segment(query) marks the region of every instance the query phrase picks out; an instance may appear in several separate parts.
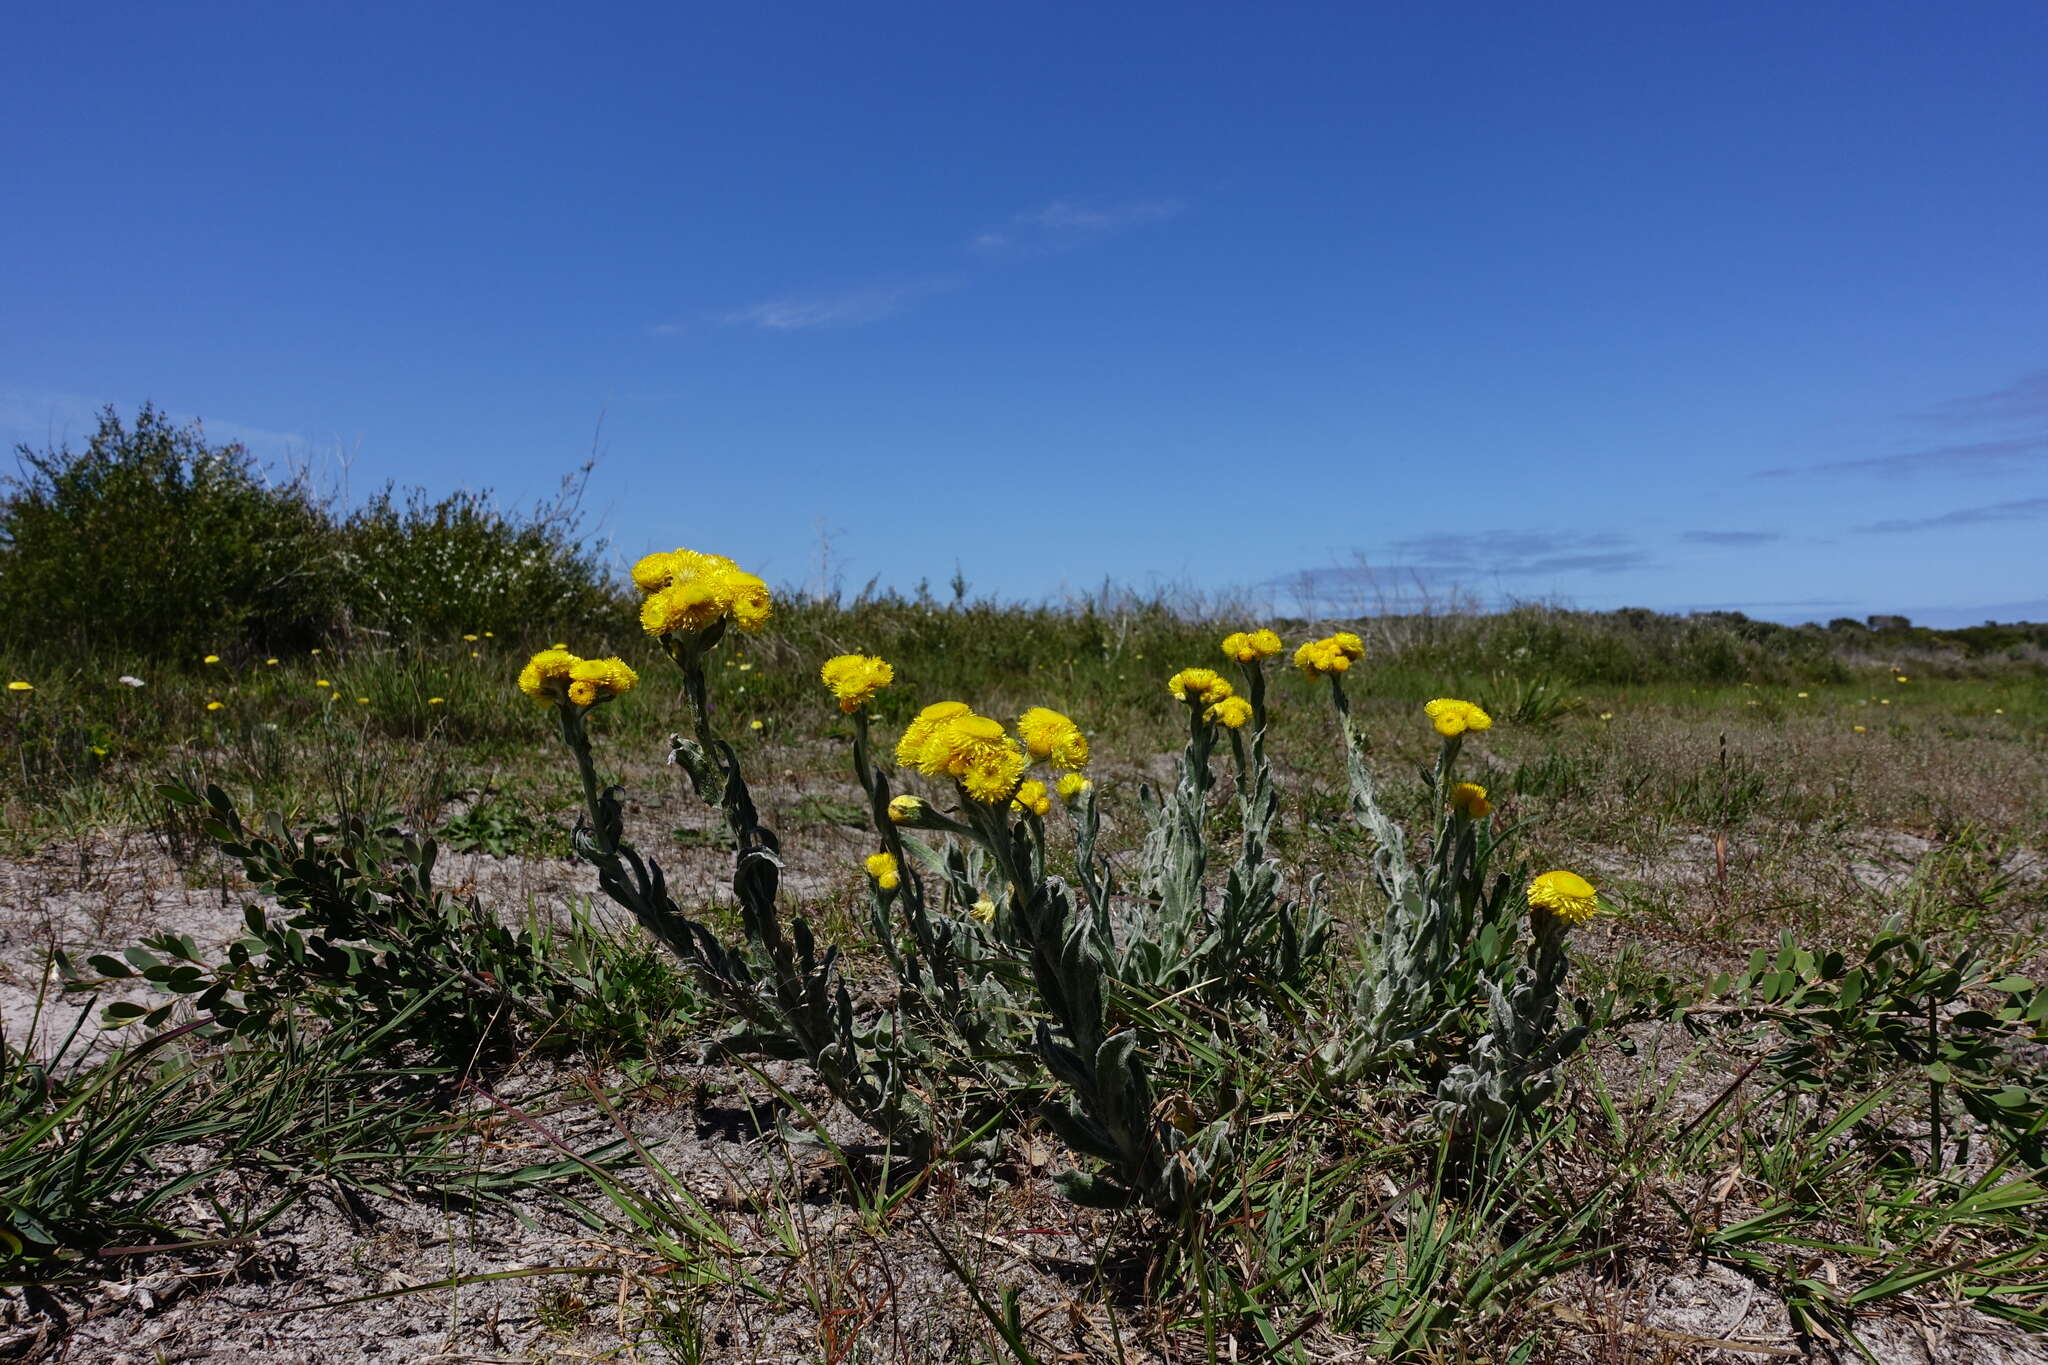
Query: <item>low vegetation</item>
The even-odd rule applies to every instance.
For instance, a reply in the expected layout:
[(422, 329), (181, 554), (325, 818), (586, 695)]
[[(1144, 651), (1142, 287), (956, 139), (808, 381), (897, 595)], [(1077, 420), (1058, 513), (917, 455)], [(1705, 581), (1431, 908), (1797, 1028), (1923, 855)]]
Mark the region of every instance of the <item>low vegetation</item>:
[[(201, 1323), (253, 1360), (280, 1310), (319, 1333), (387, 1340), (398, 1312), (442, 1352), (525, 1359), (1140, 1360), (1900, 1358), (1929, 1331), (2005, 1349), (2048, 1327), (2048, 1005), (2040, 943), (2048, 901), (2048, 722), (2039, 633), (1559, 612), (1335, 622), (1218, 620), (1107, 595), (1059, 609), (867, 594), (851, 603), (780, 595), (727, 560), (677, 550), (607, 585), (571, 535), (554, 542), (588, 595), (524, 599), (489, 567), (504, 542), (386, 502), (365, 514), (389, 559), (460, 543), (509, 608), (453, 618), (391, 593), (378, 634), (341, 612), (287, 648), (230, 610), (155, 647), (19, 642), (4, 660), (9, 877), (45, 905), (36, 960), (15, 962), (0, 1140), (0, 1273), (19, 1287), (10, 1350), (94, 1350), (94, 1318), (144, 1332), (153, 1311), (92, 1296), (171, 1272)], [(214, 933), (165, 924), (119, 939), (63, 909), (124, 857), (220, 904)], [(350, 1268), (420, 1210), (448, 1249), (389, 1278)], [(264, 1268), (299, 1245), (326, 1248), (317, 1292)], [(308, 1231), (328, 1202), (347, 1212), (340, 1235)], [(540, 867), (556, 878), (515, 895), (505, 877)]]

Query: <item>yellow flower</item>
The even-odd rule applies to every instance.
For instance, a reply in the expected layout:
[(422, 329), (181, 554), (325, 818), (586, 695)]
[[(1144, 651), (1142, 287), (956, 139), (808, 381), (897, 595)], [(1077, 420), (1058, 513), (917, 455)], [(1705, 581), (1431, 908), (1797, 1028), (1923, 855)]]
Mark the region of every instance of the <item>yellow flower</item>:
[(484, 638), (494, 638), (494, 632), (490, 631), (485, 631), (482, 633)]
[(1468, 731), (1479, 731), (1491, 728), (1492, 718), (1483, 710), (1470, 702), (1440, 697), (1425, 704), (1425, 711), (1438, 733), (1446, 737), (1452, 737)]
[(535, 653), (518, 675), (518, 687), (529, 697), (540, 704), (555, 704), (564, 699), (575, 666), (583, 660), (559, 646)]
[(749, 722), (751, 731), (759, 732), (764, 730), (765, 724), (763, 720), (759, 719), (754, 719)]
[(913, 795), (904, 794), (894, 797), (890, 800), (887, 810), (889, 819), (896, 824), (915, 824), (924, 814), (927, 805), (922, 799)]
[(315, 686), (319, 688), (330, 688), (331, 684), (329, 680), (323, 679), (316, 679)]
[(1204, 714), (1205, 719), (1232, 729), (1242, 728), (1253, 716), (1251, 704), (1242, 697), (1230, 696), (1207, 708)]
[(358, 696), (356, 700), (358, 704), (366, 705), (370, 703), (370, 699), (366, 696)]
[(445, 698), (435, 696), (427, 699), (427, 704), (430, 706), (445, 705)]
[(879, 657), (847, 654), (829, 659), (820, 669), (820, 678), (837, 698), (840, 710), (848, 715), (857, 712), (881, 689), (893, 681), (893, 667)]
[(1487, 798), (1487, 788), (1474, 783), (1463, 782), (1453, 785), (1450, 797), (1452, 807), (1467, 818), (1480, 819), (1489, 815), (1494, 810)]
[[(912, 727), (913, 732), (935, 709), (958, 706), (959, 710), (936, 717), (925, 731), (923, 743), (916, 751), (911, 764), (928, 776), (954, 778), (975, 801), (991, 804), (1007, 800), (1016, 789), (1028, 762), (1024, 752), (997, 721), (977, 715), (960, 703), (940, 703), (926, 709)], [(899, 744), (899, 762), (904, 747)]]
[(462, 635), (462, 639), (466, 642), (474, 643), (478, 641), (479, 635), (472, 633), (466, 633)]
[(1906, 684), (1910, 681), (1909, 677), (1902, 675), (1895, 675), (1895, 682), (1899, 684)]
[(896, 890), (900, 883), (900, 874), (897, 862), (893, 855), (885, 851), (866, 856), (865, 865), (869, 876), (874, 879), (881, 890), (890, 891)]
[(313, 648), (308, 652), (312, 656), (317, 657), (321, 655), (323, 651), (319, 648)]
[(1801, 691), (1796, 694), (1798, 698), (1805, 699), (1809, 697), (1809, 693), (1805, 691)]
[(1063, 801), (1072, 802), (1081, 794), (1092, 787), (1091, 781), (1080, 772), (1069, 772), (1061, 777), (1056, 784), (1056, 790)]
[(1032, 758), (1050, 761), (1055, 768), (1077, 770), (1087, 765), (1090, 751), (1088, 740), (1068, 716), (1044, 707), (1031, 707), (1019, 717), (1017, 733)]
[(1279, 636), (1271, 630), (1263, 628), (1252, 632), (1235, 632), (1225, 637), (1221, 645), (1224, 655), (1240, 663), (1249, 663), (1281, 653), (1285, 647)]
[(632, 566), (630, 573), (636, 585), (645, 593), (651, 593), (667, 586), (674, 575), (673, 556), (667, 552), (655, 552), (643, 557)]
[(1362, 659), (1366, 652), (1363, 642), (1355, 633), (1339, 632), (1322, 639), (1305, 643), (1295, 651), (1294, 663), (1308, 676), (1324, 676), (1342, 673), (1348, 670), (1352, 663)]
[(266, 658), (265, 662), (266, 666), (277, 666), (279, 663), (279, 659), (275, 658)]
[(1603, 722), (1610, 722), (1614, 717), (1614, 713), (1610, 712), (1603, 712), (1599, 714), (1598, 719)]
[(651, 636), (662, 636), (676, 633), (693, 634), (703, 631), (718, 621), (725, 612), (712, 585), (699, 577), (659, 589), (644, 600), (639, 613), (643, 630)]
[(622, 660), (614, 656), (600, 659), (580, 659), (571, 666), (569, 697), (576, 705), (587, 707), (623, 695), (637, 685), (637, 673)]
[(213, 654), (209, 654), (203, 658), (203, 663), (210, 665), (220, 663), (220, 656)]
[(224, 708), (224, 703), (218, 700), (209, 700), (205, 705), (205, 709), (210, 712), (218, 711)]
[(942, 701), (925, 706), (906, 730), (897, 747), (896, 758), (900, 767), (917, 767), (925, 745), (938, 725), (951, 718), (971, 714), (971, 710), (965, 703), (956, 701)]
[(1527, 891), (1527, 900), (1532, 909), (1545, 909), (1570, 926), (1581, 924), (1593, 918), (1600, 910), (1596, 889), (1583, 878), (1569, 871), (1557, 870), (1545, 873), (1533, 879)]
[(1860, 725), (1854, 725), (1851, 730), (1855, 733), (1867, 733), (1867, 727)]
[(635, 566), (635, 580), (650, 594), (640, 609), (643, 629), (653, 636), (701, 632), (722, 619), (729, 619), (743, 631), (757, 631), (772, 611), (772, 599), (763, 580), (742, 571), (729, 559), (680, 549), (667, 555), (665, 564), (643, 573), (647, 558)]
[(984, 924), (992, 924), (996, 914), (996, 904), (984, 894), (973, 903), (969, 911), (973, 918)]
[(1171, 695), (1184, 702), (1205, 706), (1211, 706), (1233, 695), (1234, 690), (1231, 684), (1212, 669), (1195, 667), (1181, 670), (1168, 679), (1167, 689)]
[(1050, 812), (1051, 802), (1046, 786), (1042, 781), (1032, 780), (1020, 784), (1011, 802), (1016, 809), (1043, 817)]
[(33, 684), (19, 679), (7, 683), (7, 690), (18, 693), (26, 693), (34, 690)]

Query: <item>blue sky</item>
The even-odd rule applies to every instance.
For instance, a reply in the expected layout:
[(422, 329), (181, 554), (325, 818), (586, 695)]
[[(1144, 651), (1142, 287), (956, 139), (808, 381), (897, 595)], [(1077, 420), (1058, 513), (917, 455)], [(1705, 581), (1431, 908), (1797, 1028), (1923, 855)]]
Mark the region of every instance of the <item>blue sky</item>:
[(728, 552), (778, 582), (818, 582), (821, 542), (849, 588), (966, 576), (977, 589), (1036, 599), (1113, 581), (1346, 604), (1543, 597), (1587, 606), (1730, 607), (1781, 620), (1899, 610), (1933, 622), (2048, 615), (2048, 152), (2048, 6), (2025, 4), (966, 6), (75, 5), (16, 8), (0, 70), (0, 441), (80, 440), (97, 405), (152, 402), (360, 494), (390, 480), (536, 500), (594, 446), (603, 451), (588, 502), (623, 556), (679, 544)]

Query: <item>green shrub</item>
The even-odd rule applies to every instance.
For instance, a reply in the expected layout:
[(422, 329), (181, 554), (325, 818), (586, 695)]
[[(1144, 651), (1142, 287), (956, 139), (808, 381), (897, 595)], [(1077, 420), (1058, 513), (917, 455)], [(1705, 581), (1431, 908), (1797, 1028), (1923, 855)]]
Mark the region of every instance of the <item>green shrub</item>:
[(210, 445), (198, 424), (181, 427), (146, 403), (129, 427), (110, 405), (85, 450), (17, 448), (20, 471), (0, 497), (0, 613), (17, 639), (49, 645), (109, 647), (160, 655), (205, 654), (240, 644), (269, 649), (301, 645), (323, 634), (333, 618), (333, 536), (328, 520), (302, 480), (269, 483), (241, 444)]
[(602, 566), (579, 532), (578, 500), (588, 465), (565, 481), (560, 496), (524, 517), (497, 509), (487, 493), (462, 491), (431, 501), (423, 489), (411, 489), (401, 505), (388, 487), (348, 516), (338, 527), (350, 623), (407, 638), (446, 636), (485, 629), (526, 631), (563, 627), (606, 616), (616, 603)]

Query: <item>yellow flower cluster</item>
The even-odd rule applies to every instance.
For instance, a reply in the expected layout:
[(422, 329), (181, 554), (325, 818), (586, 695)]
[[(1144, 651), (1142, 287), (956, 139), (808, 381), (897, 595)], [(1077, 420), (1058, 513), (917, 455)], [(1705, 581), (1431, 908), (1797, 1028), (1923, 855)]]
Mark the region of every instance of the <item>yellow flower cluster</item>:
[(1296, 650), (1294, 660), (1297, 667), (1311, 677), (1335, 674), (1347, 671), (1352, 664), (1365, 656), (1365, 647), (1360, 637), (1350, 632), (1339, 632), (1328, 637), (1305, 643)]
[(642, 627), (650, 636), (699, 633), (727, 618), (744, 631), (758, 631), (772, 611), (772, 600), (764, 580), (743, 571), (727, 557), (681, 549), (644, 556), (630, 571), (636, 584), (646, 595), (640, 610)]
[(1089, 743), (1074, 721), (1066, 715), (1044, 707), (1031, 707), (1020, 717), (1017, 724), (1017, 732), (1031, 758), (1049, 761), (1053, 767), (1065, 770), (1078, 770), (1087, 764), (1090, 754)]
[(989, 804), (1005, 801), (1016, 791), (1028, 761), (1022, 748), (1010, 737), (1000, 722), (975, 714), (964, 702), (948, 701), (925, 706), (906, 731), (897, 748), (897, 762), (932, 777), (949, 777), (959, 782), (971, 800)]
[(1223, 653), (1237, 663), (1246, 664), (1281, 653), (1285, 645), (1273, 630), (1263, 628), (1252, 632), (1235, 632), (1225, 637), (1221, 646)]
[(589, 707), (623, 694), (637, 685), (637, 673), (619, 658), (583, 659), (561, 647), (543, 650), (532, 656), (519, 675), (518, 686), (527, 696), (542, 704), (557, 705), (566, 702), (582, 707)]
[(1570, 926), (1581, 924), (1593, 918), (1600, 910), (1596, 889), (1583, 878), (1569, 871), (1557, 870), (1545, 873), (1533, 879), (1527, 891), (1528, 904), (1533, 908), (1545, 909)]
[(1471, 819), (1480, 819), (1490, 815), (1493, 809), (1489, 801), (1486, 788), (1475, 783), (1461, 782), (1454, 785), (1450, 794), (1450, 805), (1460, 814)]
[(1229, 696), (1208, 707), (1204, 713), (1204, 719), (1231, 729), (1240, 729), (1252, 719), (1253, 711), (1250, 702), (1241, 697)]
[(12, 680), (7, 685), (7, 690), (18, 693), (26, 693), (34, 690), (33, 685), (25, 680)]
[(1425, 704), (1425, 711), (1438, 733), (1446, 737), (1453, 737), (1469, 731), (1481, 731), (1489, 729), (1493, 722), (1489, 714), (1472, 703), (1457, 699), (1439, 698)]
[(1079, 772), (1069, 772), (1062, 776), (1056, 784), (1056, 791), (1063, 801), (1072, 802), (1092, 787), (1091, 781)]
[(1042, 817), (1049, 813), (1051, 806), (1050, 797), (1045, 783), (1035, 779), (1021, 783), (1011, 803), (1019, 812), (1027, 812)]
[(1189, 704), (1210, 707), (1234, 695), (1233, 686), (1214, 670), (1198, 667), (1182, 669), (1168, 680), (1167, 691), (1178, 699)]
[(834, 694), (843, 713), (855, 713), (872, 698), (876, 692), (893, 682), (893, 667), (879, 657), (848, 654), (829, 659), (820, 670), (821, 680)]
[(894, 891), (900, 884), (900, 873), (897, 861), (893, 855), (885, 851), (870, 855), (865, 860), (865, 868), (882, 891)]

